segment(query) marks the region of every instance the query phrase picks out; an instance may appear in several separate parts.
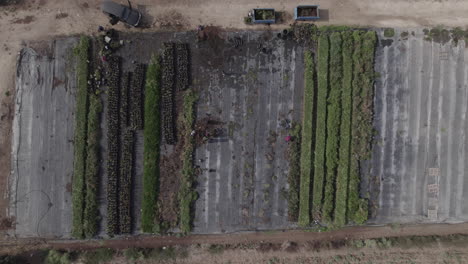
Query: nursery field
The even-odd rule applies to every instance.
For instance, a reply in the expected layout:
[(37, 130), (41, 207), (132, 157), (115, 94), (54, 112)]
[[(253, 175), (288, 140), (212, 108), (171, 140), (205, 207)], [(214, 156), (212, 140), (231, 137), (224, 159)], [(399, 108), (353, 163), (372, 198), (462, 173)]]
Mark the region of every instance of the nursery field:
[(467, 190), (465, 176), (467, 89), (464, 40), (440, 31), (364, 29), (352, 29), (345, 27), (297, 27), (295, 34), (267, 31), (226, 32), (213, 26), (199, 32), (133, 33), (109, 32), (95, 37), (67, 38), (28, 44), (21, 52), (18, 67), (13, 145), (10, 216), (15, 218), (15, 230), (11, 234), (20, 237), (51, 237), (98, 238), (141, 233), (222, 233), (307, 227), (321, 228), (370, 223), (466, 221), (468, 210), (462, 203)]

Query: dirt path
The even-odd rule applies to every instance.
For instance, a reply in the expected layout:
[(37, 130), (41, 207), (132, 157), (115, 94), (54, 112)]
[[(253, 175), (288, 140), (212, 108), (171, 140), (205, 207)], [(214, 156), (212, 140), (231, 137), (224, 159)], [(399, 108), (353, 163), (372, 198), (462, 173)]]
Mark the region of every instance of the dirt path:
[(248, 245), (260, 243), (282, 244), (287, 241), (291, 241), (300, 245), (309, 244), (318, 241), (322, 242), (333, 241), (340, 241), (352, 239), (366, 239), (384, 237), (427, 236), (443, 236), (453, 234), (468, 234), (468, 223), (461, 224), (436, 224), (420, 225), (368, 227), (353, 227), (341, 229), (336, 231), (325, 232), (289, 231), (283, 231), (259, 232), (217, 235), (192, 235), (184, 237), (164, 236), (143, 236), (113, 239), (107, 240), (89, 240), (85, 241), (65, 240), (24, 239), (0, 241), (0, 254), (19, 252), (47, 248), (75, 250), (91, 249), (104, 247), (118, 249), (124, 249), (129, 247), (156, 248), (166, 246), (206, 244), (229, 245), (245, 244)]

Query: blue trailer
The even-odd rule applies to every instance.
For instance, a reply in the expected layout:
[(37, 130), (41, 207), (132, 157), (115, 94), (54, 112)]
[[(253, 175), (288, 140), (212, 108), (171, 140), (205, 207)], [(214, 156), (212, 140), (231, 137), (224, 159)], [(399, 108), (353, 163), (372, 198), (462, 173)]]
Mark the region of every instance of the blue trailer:
[(312, 20), (316, 20), (320, 18), (319, 15), (319, 5), (302, 5), (296, 7), (294, 13), (294, 19), (297, 20), (305, 21)]
[(259, 8), (257, 9), (253, 9), (250, 15), (252, 19), (252, 23), (257, 24), (274, 24), (276, 21), (276, 14), (274, 9), (270, 8)]

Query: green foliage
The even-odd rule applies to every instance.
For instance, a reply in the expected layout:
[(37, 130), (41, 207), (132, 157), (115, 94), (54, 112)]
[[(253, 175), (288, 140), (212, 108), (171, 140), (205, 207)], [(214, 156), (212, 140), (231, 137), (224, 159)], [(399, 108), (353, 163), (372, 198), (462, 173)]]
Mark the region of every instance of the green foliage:
[[(300, 188), (301, 168), (301, 125), (293, 123), (292, 127), (293, 127), (291, 135), (293, 139), (290, 143), (288, 147), (289, 166), (288, 183), (289, 187), (288, 196), (288, 215), (290, 221), (297, 221), (299, 212), (299, 192)], [(310, 169), (310, 162), (309, 164), (309, 171)], [(310, 177), (308, 181), (310, 183)], [(308, 215), (309, 210), (307, 210)]]
[[(447, 29), (446, 29), (442, 26), (438, 26), (430, 30), (424, 31), (425, 35), (426, 35), (425, 39), (427, 40), (431, 40), (437, 43), (445, 44), (446, 43), (450, 40), (451, 36), (450, 35), (451, 32)], [(455, 30), (455, 34), (462, 33), (458, 30)]]
[(78, 238), (82, 238), (84, 234), (83, 231), (83, 217), (84, 207), (85, 185), (86, 159), (87, 118), (88, 110), (88, 85), (87, 81), (88, 77), (88, 64), (90, 41), (88, 37), (82, 36), (79, 43), (74, 49), (74, 54), (78, 60), (77, 71), (77, 90), (76, 101), (75, 124), (74, 153), (74, 172), (72, 180), (72, 212), (73, 216), (72, 227), (72, 235)]
[(98, 202), (98, 193), (99, 171), (100, 162), (99, 149), (100, 127), (100, 117), (102, 110), (102, 105), (99, 96), (90, 94), (89, 98), (90, 102), (88, 117), (86, 161), (85, 185), (86, 189), (83, 225), (84, 233), (87, 238), (90, 238), (96, 235), (98, 231), (98, 226), (99, 214), (97, 200)]
[(394, 37), (395, 33), (394, 29), (392, 28), (387, 28), (385, 29), (384, 30), (384, 37), (389, 38), (390, 38)]
[(310, 51), (305, 51), (305, 79), (304, 102), (304, 109), (302, 137), (302, 142), (297, 144), (297, 148), (300, 148), (300, 190), (299, 213), (299, 225), (306, 226), (310, 224), (310, 190), (312, 174), (313, 136), (313, 127), (314, 93), (315, 87), (314, 78), (315, 66), (313, 57)]
[(464, 30), (459, 27), (455, 27), (450, 31), (453, 42), (454, 42), (456, 46), (460, 40), (464, 40), (465, 42), (465, 47), (468, 43), (468, 30)]
[(326, 157), (326, 168), (325, 189), (323, 206), (322, 211), (322, 216), (324, 221), (329, 223), (332, 221), (333, 217), (336, 177), (338, 161), (339, 137), (339, 132), (341, 113), (341, 95), (343, 71), (342, 62), (342, 41), (340, 32), (331, 33), (330, 40), (330, 52), (329, 79), (330, 87), (327, 102), (327, 118)]
[(195, 124), (195, 104), (199, 97), (191, 90), (186, 91), (184, 95), (183, 110), (182, 129), (181, 129), (184, 140), (184, 144), (182, 156), (182, 180), (178, 195), (180, 210), (180, 228), (182, 233), (186, 234), (190, 232), (192, 227), (192, 209), (194, 201), (197, 199), (197, 194), (193, 189), (193, 184), (195, 180), (195, 169), (193, 163), (195, 148), (195, 140), (191, 133)]
[(46, 263), (44, 264), (67, 264), (71, 263), (71, 261), (69, 253), (64, 253), (54, 250), (50, 250), (44, 262)]
[(342, 32), (343, 44), (342, 48), (343, 52), (343, 75), (342, 98), (342, 110), (340, 130), (340, 144), (336, 186), (335, 210), (334, 215), (334, 224), (339, 227), (345, 225), (347, 221), (346, 214), (348, 194), (348, 181), (350, 161), (351, 126), (352, 112), (352, 89), (353, 67), (353, 62), (352, 58), (353, 52), (353, 37), (352, 32)]
[(96, 250), (90, 251), (86, 251), (83, 255), (83, 260), (84, 264), (98, 264), (111, 261), (115, 255), (115, 251), (111, 249), (107, 248), (101, 248)]
[(325, 170), (325, 157), (326, 135), (327, 109), (328, 80), (329, 54), (330, 47), (328, 36), (327, 34), (321, 34), (318, 41), (318, 70), (317, 77), (318, 81), (317, 104), (316, 131), (314, 166), (313, 193), (312, 210), (312, 216), (316, 219), (321, 219), (321, 212), (324, 188)]
[(156, 207), (158, 194), (159, 174), (160, 146), (161, 137), (160, 98), (160, 87), (161, 71), (160, 62), (158, 57), (152, 57), (151, 61), (148, 67), (146, 77), (145, 92), (144, 115), (144, 156), (143, 191), (141, 224), (143, 232), (151, 233), (159, 228), (155, 225), (157, 217), (157, 212)]

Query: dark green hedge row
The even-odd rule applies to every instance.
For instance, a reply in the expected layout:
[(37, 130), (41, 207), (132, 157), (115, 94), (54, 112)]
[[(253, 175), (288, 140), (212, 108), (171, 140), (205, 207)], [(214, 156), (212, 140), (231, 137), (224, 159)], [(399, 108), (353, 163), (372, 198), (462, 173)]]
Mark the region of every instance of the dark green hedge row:
[(161, 108), (162, 126), (164, 138), (167, 144), (175, 144), (176, 139), (175, 134), (175, 122), (174, 96), (175, 76), (174, 53), (174, 43), (164, 43), (164, 52), (162, 57), (161, 90), (162, 88), (161, 101)]
[(107, 171), (108, 175), (107, 184), (107, 233), (111, 236), (119, 233), (118, 204), (119, 192), (118, 188), (119, 170), (119, 134), (120, 129), (119, 116), (120, 78), (121, 72), (121, 61), (120, 57), (111, 57), (109, 60), (108, 93), (107, 125), (108, 150)]
[(155, 232), (160, 229), (156, 224), (158, 219), (156, 204), (157, 204), (159, 177), (160, 146), (161, 142), (161, 119), (160, 112), (161, 106), (160, 102), (161, 98), (161, 69), (159, 57), (152, 57), (151, 61), (147, 69), (145, 89), (144, 116), (144, 161), (143, 184), (143, 191), (141, 225), (142, 231), (149, 233)]
[(317, 99), (316, 137), (315, 144), (314, 169), (313, 192), (312, 215), (314, 219), (321, 219), (322, 203), (323, 199), (325, 172), (325, 162), (326, 140), (327, 108), (328, 81), (329, 79), (328, 71), (329, 63), (329, 52), (330, 46), (329, 39), (327, 34), (320, 34), (318, 42), (318, 71), (317, 76), (318, 80)]
[(335, 199), (335, 191), (337, 169), (338, 161), (338, 157), (340, 130), (339, 130), (341, 118), (341, 97), (343, 70), (342, 63), (342, 44), (341, 33), (337, 32), (333, 32), (330, 37), (329, 84), (329, 92), (327, 100), (327, 126), (326, 149), (326, 168), (325, 189), (323, 206), (322, 211), (322, 219), (326, 222), (330, 223), (333, 219), (333, 215)]
[[(297, 155), (300, 159), (300, 182), (299, 215), (298, 219), (299, 225), (304, 226), (308, 225), (310, 222), (310, 191), (312, 174), (313, 154), (313, 118), (315, 85), (314, 78), (315, 66), (314, 59), (310, 51), (306, 51), (304, 55), (305, 69), (304, 111), (302, 125), (302, 132), (301, 143), (296, 142), (292, 144), (299, 152)], [(290, 186), (290, 193), (292, 189), (292, 186)], [(296, 207), (291, 205), (292, 209)], [(289, 196), (293, 198), (296, 196)], [(294, 199), (290, 202), (294, 202)]]
[(131, 210), (131, 204), (132, 198), (131, 194), (132, 186), (133, 159), (134, 145), (134, 132), (128, 128), (123, 134), (123, 138), (120, 165), (119, 200), (119, 215), (120, 233), (127, 234), (131, 232), (132, 223)]
[(131, 79), (129, 98), (130, 104), (130, 111), (129, 115), (130, 119), (130, 126), (134, 129), (140, 130), (143, 129), (143, 115), (142, 111), (143, 107), (143, 95), (142, 91), (145, 79), (145, 64), (138, 64), (136, 67)]
[(131, 85), (131, 76), (132, 76), (131, 72), (125, 72), (123, 76), (121, 89), (120, 92), (120, 127), (121, 131), (125, 131), (126, 129), (129, 125), (129, 108), (130, 108), (129, 104), (130, 98), (129, 94)]

